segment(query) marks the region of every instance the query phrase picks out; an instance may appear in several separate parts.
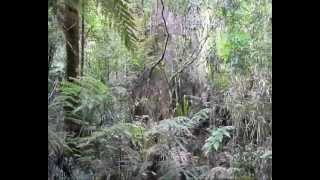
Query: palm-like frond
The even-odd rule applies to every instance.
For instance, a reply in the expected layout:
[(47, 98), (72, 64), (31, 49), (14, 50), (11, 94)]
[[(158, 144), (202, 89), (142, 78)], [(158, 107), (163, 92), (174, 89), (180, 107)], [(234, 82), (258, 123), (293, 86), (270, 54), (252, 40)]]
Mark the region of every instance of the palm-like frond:
[(211, 134), (204, 145), (202, 149), (204, 152), (206, 156), (207, 156), (209, 152), (214, 151), (218, 151), (219, 148), (222, 144), (223, 138), (226, 137), (231, 137), (230, 132), (229, 134), (228, 130), (232, 130), (234, 128), (231, 126), (223, 126), (225, 127), (217, 128), (212, 130)]
[[(101, 9), (106, 18), (108, 18), (111, 22), (112, 27), (115, 28), (120, 35), (125, 45), (128, 49), (132, 50), (136, 47), (135, 43), (138, 39), (135, 34), (136, 28), (136, 24), (135, 24), (133, 16), (130, 9), (129, 4), (126, 0), (93, 0)], [(48, 3), (48, 8), (52, 8), (56, 9), (57, 8), (57, 4), (67, 4), (77, 9), (80, 14), (84, 12), (82, 9), (81, 4), (84, 3), (84, 6), (88, 6), (89, 0), (66, 0), (62, 1), (56, 0), (49, 0)]]
[(109, 18), (112, 22), (113, 27), (117, 29), (120, 34), (123, 41), (124, 41), (125, 45), (128, 49), (133, 50), (136, 45), (135, 44), (135, 43), (138, 39), (135, 34), (136, 29), (136, 25), (128, 4), (126, 1), (122, 0), (97, 0), (98, 4), (101, 5), (104, 15)]
[(105, 111), (109, 108), (110, 102), (112, 102), (112, 97), (109, 89), (106, 85), (99, 81), (93, 78), (89, 77), (84, 77), (80, 79), (74, 79), (74, 82), (66, 82), (68, 81), (63, 82), (60, 88), (61, 94), (55, 98), (53, 102), (50, 106), (61, 105), (59, 106), (70, 107), (74, 110), (72, 112), (68, 112), (73, 118), (75, 114), (78, 119), (89, 122), (94, 125), (102, 122)]

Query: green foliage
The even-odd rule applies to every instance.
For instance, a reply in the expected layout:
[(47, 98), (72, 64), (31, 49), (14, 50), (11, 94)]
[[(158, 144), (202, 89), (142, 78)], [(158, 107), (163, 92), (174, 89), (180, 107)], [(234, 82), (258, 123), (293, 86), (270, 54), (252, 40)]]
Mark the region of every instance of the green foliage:
[[(193, 180), (200, 179), (204, 178), (209, 170), (208, 166), (201, 166), (199, 167), (193, 166), (186, 156), (190, 155), (186, 149), (186, 145), (190, 143), (190, 139), (195, 138), (192, 134), (192, 129), (196, 128), (203, 122), (208, 119), (209, 115), (210, 109), (203, 109), (197, 113), (192, 116), (192, 118), (184, 117), (182, 116), (164, 120), (160, 121), (158, 125), (154, 125), (152, 128), (146, 131), (145, 135), (147, 143), (145, 148), (147, 157), (152, 157), (152, 155), (156, 155), (157, 157), (161, 157), (162, 160), (157, 163), (160, 169), (158, 170), (159, 179), (175, 179), (184, 175), (186, 179)], [(146, 168), (143, 166), (141, 170), (143, 172)]]
[[(191, 130), (192, 129), (197, 127), (202, 123), (207, 120), (208, 120), (211, 109), (206, 108), (208, 109), (203, 109), (196, 113), (190, 118), (183, 116), (176, 117), (162, 120), (158, 123), (160, 124), (155, 125), (147, 131), (146, 130), (147, 136), (158, 134), (162, 134), (165, 138), (169, 135), (173, 135), (179, 137), (191, 137), (193, 136)], [(171, 138), (172, 140), (172, 137), (168, 137)]]
[[(76, 115), (82, 120), (91, 123), (95, 124), (99, 124), (103, 120), (103, 116), (106, 110), (112, 101), (109, 89), (106, 85), (99, 81), (93, 78), (89, 77), (83, 77), (80, 79), (74, 79), (74, 82), (64, 81), (61, 85), (61, 95), (56, 98), (57, 103), (62, 103), (64, 107), (71, 107), (74, 111), (70, 113)], [(77, 97), (77, 99), (74, 98)]]
[(208, 120), (210, 109), (203, 109), (198, 112), (192, 116), (192, 118), (181, 116), (163, 120), (159, 122), (159, 124), (153, 126), (153, 127), (146, 131), (145, 135), (147, 143), (147, 147), (154, 144), (154, 140), (157, 139), (158, 143), (161, 144), (168, 144), (173, 146), (177, 146), (180, 149), (185, 151), (186, 149), (185, 147), (188, 143), (190, 139), (194, 138), (193, 134), (192, 133), (192, 129), (196, 128), (205, 121)]
[(231, 54), (232, 46), (228, 36), (228, 34), (224, 33), (220, 33), (217, 35), (216, 44), (217, 52), (218, 56), (225, 60), (226, 61), (228, 60)]
[(216, 3), (216, 16), (222, 18), (225, 24), (222, 29), (217, 31), (216, 40), (216, 49), (218, 56), (226, 61), (234, 70), (234, 72), (243, 72), (245, 73), (249, 71), (250, 67), (258, 63), (261, 65), (270, 65), (271, 61), (271, 47), (270, 42), (271, 26), (270, 19), (272, 15), (271, 10), (270, 2), (265, 1), (259, 2), (251, 0), (247, 1), (243, 0), (236, 0), (238, 1), (227, 2), (223, 4)]
[(211, 77), (211, 82), (212, 86), (225, 92), (227, 92), (224, 100), (231, 114), (231, 118), (236, 129), (236, 135), (237, 139), (242, 140), (246, 143), (250, 142), (259, 143), (263, 142), (272, 132), (271, 127), (272, 118), (271, 117), (271, 86), (272, 42), (272, 25), (270, 20), (272, 16), (271, 9), (271, 1), (238, 0), (234, 1), (212, 1), (215, 10), (213, 13), (215, 18), (220, 18), (223, 23), (217, 28), (213, 34), (216, 38), (212, 45), (209, 54), (209, 77)]
[(230, 34), (230, 40), (233, 45), (233, 49), (236, 50), (240, 50), (244, 49), (248, 46), (250, 41), (250, 37), (248, 33), (239, 31), (240, 32), (232, 32), (232, 34)]
[(190, 119), (186, 117), (176, 117), (171, 119), (167, 119), (160, 121), (158, 125), (154, 126), (146, 132), (146, 136), (148, 140), (148, 141), (152, 142), (155, 137), (161, 143), (167, 144), (167, 143), (176, 145), (176, 144), (180, 146), (180, 148), (184, 149), (184, 145), (188, 142), (187, 141), (186, 137), (192, 137), (192, 133), (190, 130)]
[(186, 14), (189, 3), (189, 0), (166, 0), (168, 1), (164, 1), (165, 5), (167, 5), (168, 8), (173, 12), (179, 15), (184, 15)]
[[(214, 110), (211, 106), (216, 103), (226, 107), (231, 116), (222, 118), (232, 122), (232, 126), (236, 129), (232, 142), (250, 143), (260, 145), (272, 134), (271, 98), (272, 94), (271, 68), (272, 50), (271, 1), (238, 0), (222, 1), (164, 0), (165, 8), (183, 19), (182, 29), (189, 35), (189, 29), (194, 29), (189, 38), (172, 33), (171, 39), (176, 46), (169, 43), (167, 56), (173, 55), (182, 60), (181, 64), (174, 62), (171, 70), (170, 58), (163, 63), (162, 70), (169, 75), (187, 60), (192, 52), (196, 52), (191, 57), (196, 56), (197, 51), (191, 42), (202, 42), (202, 35), (208, 33), (209, 37), (194, 64), (190, 65), (183, 73), (193, 72), (193, 67), (203, 67), (200, 60), (208, 61), (209, 80), (213, 88), (209, 95), (211, 100), (208, 104), (211, 108), (201, 110), (193, 115), (190, 105), (184, 96), (183, 103), (176, 105), (175, 117), (155, 122), (149, 118), (150, 129), (133, 123), (124, 123), (132, 121), (130, 94), (127, 90), (137, 76), (160, 56), (163, 40), (163, 32), (152, 31), (157, 28), (151, 21), (156, 1), (146, 0), (135, 0), (131, 1), (121, 0), (104, 0), (78, 1), (73, 2), (85, 17), (85, 60), (84, 77), (68, 82), (63, 81), (58, 87), (59, 92), (53, 91), (53, 101), (48, 103), (48, 164), (55, 163), (54, 158), (67, 156), (72, 158), (75, 177), (86, 179), (145, 179), (146, 173), (156, 174), (159, 179), (177, 179), (182, 173), (188, 179), (205, 179), (210, 169), (206, 158), (199, 151), (201, 147), (205, 155), (222, 150), (230, 151), (228, 148), (222, 149), (225, 139), (230, 137), (229, 127), (220, 127), (213, 129), (207, 140), (203, 143), (208, 123), (221, 121), (220, 117), (210, 116)], [(241, 147), (231, 151), (234, 161), (231, 166), (240, 169), (237, 179), (271, 179), (262, 176), (271, 174), (272, 151), (268, 149)], [(56, 47), (53, 63), (49, 73), (49, 96), (55, 82), (59, 81), (63, 76), (65, 57), (65, 43), (61, 32), (56, 21), (55, 0), (49, 0), (48, 5), (48, 46)], [(77, 137), (65, 137), (67, 133), (62, 130), (64, 121), (70, 115), (86, 126), (79, 131), (90, 131), (89, 135)], [(199, 84), (203, 89), (202, 83), (207, 80), (204, 74), (204, 78), (192, 76), (192, 80), (200, 80)], [(201, 154), (194, 164), (185, 157)], [(63, 107), (69, 107), (74, 110), (66, 115)], [(145, 101), (153, 101), (160, 99), (151, 97)], [(156, 167), (156, 172), (150, 172), (151, 166)], [(85, 1), (85, 9), (79, 6)], [(63, 175), (57, 175), (58, 179), (63, 179)], [(193, 21), (195, 17), (200, 23)], [(161, 73), (157, 70), (155, 76)], [(169, 29), (173, 26), (169, 22)]]
[(103, 14), (112, 21), (110, 25), (116, 29), (121, 35), (122, 40), (123, 40), (125, 45), (128, 49), (132, 50), (136, 47), (135, 43), (138, 39), (135, 34), (136, 26), (127, 1), (121, 0), (110, 0), (106, 1), (102, 0), (97, 0), (100, 6), (101, 4)]
[(218, 151), (222, 144), (224, 136), (230, 138), (231, 137), (228, 131), (230, 129), (232, 129), (232, 127), (227, 126), (225, 127), (217, 128), (212, 130), (210, 137), (206, 140), (206, 142), (202, 148), (203, 151), (206, 156), (209, 155), (207, 154), (214, 151)]
[(134, 124), (128, 123), (118, 123), (108, 127), (104, 128), (95, 132), (89, 137), (79, 139), (79, 143), (78, 147), (82, 147), (86, 146), (90, 144), (101, 140), (107, 142), (105, 143), (110, 143), (109, 146), (112, 146), (112, 143), (116, 143), (114, 145), (121, 142), (117, 141), (121, 139), (127, 142), (130, 141), (136, 145), (137, 145), (141, 146), (143, 142), (143, 135), (145, 131), (146, 130), (142, 127)]
[(67, 147), (64, 142), (62, 138), (58, 136), (56, 132), (55, 132), (50, 128), (48, 128), (48, 154), (51, 155), (55, 155), (57, 156), (63, 153), (64, 149), (64, 147)]
[(231, 82), (230, 76), (229, 72), (223, 71), (214, 73), (211, 69), (212, 67), (212, 65), (209, 65), (209, 77), (211, 84), (215, 90), (222, 91), (228, 90), (230, 86)]
[(134, 57), (133, 58), (131, 62), (131, 68), (133, 71), (142, 72), (144, 68), (144, 63), (141, 57), (136, 57), (138, 56)]
[(272, 134), (272, 101), (271, 78), (269, 73), (262, 71), (256, 72), (253, 73), (252, 77), (241, 76), (237, 76), (237, 78), (233, 78), (232, 83), (233, 90), (225, 97), (225, 101), (230, 112), (235, 126), (237, 130), (237, 135), (240, 140), (252, 142), (259, 144)]
[[(124, 0), (93, 0), (89, 1), (85, 0), (66, 0), (65, 2), (70, 5), (78, 9), (80, 13), (84, 13), (85, 20), (92, 32), (94, 32), (94, 36), (102, 29), (106, 29), (107, 25), (109, 25), (118, 32), (126, 47), (130, 50), (134, 50), (138, 39), (135, 34), (136, 27), (132, 12), (128, 2)], [(84, 3), (84, 12), (81, 7), (82, 3)]]
[(221, 58), (225, 60), (227, 64), (228, 63), (232, 61), (231, 60), (235, 53), (240, 52), (244, 50), (249, 47), (248, 46), (250, 41), (250, 38), (248, 34), (244, 32), (236, 32), (222, 33), (222, 32), (217, 35), (216, 43), (217, 55)]
[[(82, 138), (73, 139), (69, 139), (68, 143), (73, 145), (74, 154), (78, 154), (79, 158), (77, 160), (82, 170), (88, 169), (92, 169), (95, 173), (95, 177), (112, 176), (110, 175), (123, 176), (128, 175), (132, 177), (134, 172), (140, 168), (141, 160), (141, 156), (139, 152), (142, 146), (143, 142), (143, 138), (144, 128), (140, 126), (129, 123), (117, 123), (110, 127), (106, 127), (94, 132), (91, 136)], [(122, 171), (118, 171), (120, 165), (120, 161), (122, 165)]]
[(189, 124), (190, 127), (196, 127), (201, 124), (208, 120), (209, 119), (209, 115), (212, 111), (212, 109), (208, 108), (204, 108), (206, 109), (203, 109), (194, 114), (190, 120), (188, 124)]
[(177, 103), (176, 108), (176, 116), (188, 116), (190, 112), (189, 102), (188, 101), (185, 95), (183, 98), (183, 103), (181, 104)]
[(173, 161), (167, 161), (166, 163), (168, 164), (166, 168), (164, 169), (166, 170), (164, 174), (158, 179), (161, 180), (168, 180), (177, 179), (183, 175), (184, 175), (186, 180), (196, 180), (199, 178), (195, 175), (197, 175), (195, 168), (185, 168), (178, 165), (172, 160)]
[(121, 41), (121, 39), (118, 34), (113, 32), (108, 29), (100, 29), (96, 35), (99, 41), (93, 40), (90, 43), (90, 47), (88, 47), (86, 60), (85, 65), (87, 67), (84, 74), (86, 74), (102, 81), (103, 82), (109, 82), (114, 79), (115, 72), (116, 73), (141, 72), (144, 67), (143, 57), (142, 57), (139, 49), (134, 53), (130, 53), (130, 52)]
[(241, 177), (237, 177), (236, 180), (254, 180), (254, 177), (248, 176), (239, 176)]
[[(82, 12), (84, 16), (85, 24), (87, 35), (87, 39), (93, 39), (96, 41), (104, 40), (105, 36), (103, 32), (104, 31), (107, 29), (107, 23), (104, 18), (94, 0), (90, 0), (92, 1), (86, 1), (84, 12)], [(90, 29), (90, 33), (89, 31)]]
[(251, 144), (249, 144), (242, 148), (236, 148), (233, 163), (232, 165), (240, 170), (235, 174), (237, 177), (246, 176), (254, 177), (257, 179), (270, 179), (271, 175), (272, 161), (272, 151), (266, 148), (261, 147), (257, 147)]

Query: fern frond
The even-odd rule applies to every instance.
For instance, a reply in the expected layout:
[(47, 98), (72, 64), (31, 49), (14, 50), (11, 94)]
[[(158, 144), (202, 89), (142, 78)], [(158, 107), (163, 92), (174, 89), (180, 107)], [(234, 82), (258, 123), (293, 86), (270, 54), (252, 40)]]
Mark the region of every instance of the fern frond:
[(125, 45), (128, 49), (133, 50), (136, 46), (135, 42), (138, 40), (134, 32), (136, 31), (136, 25), (134, 21), (134, 19), (127, 2), (123, 0), (98, 0), (98, 2), (102, 7), (102, 9), (106, 17), (110, 18), (112, 21), (112, 25), (118, 30)]
[(48, 154), (56, 156), (61, 155), (64, 153), (70, 153), (72, 150), (70, 148), (64, 141), (61, 137), (59, 137), (57, 133), (52, 130), (52, 129), (48, 127)]
[[(109, 127), (105, 128), (95, 132), (89, 137), (85, 138), (82, 138), (80, 141), (81, 147), (85, 144), (89, 145), (90, 144), (96, 142), (100, 140), (107, 142), (109, 143), (107, 144), (111, 144), (115, 143), (111, 140), (117, 140), (114, 142), (118, 141), (118, 143), (122, 143), (118, 140), (131, 141), (137, 143), (141, 143), (143, 134), (144, 132), (144, 128), (130, 123), (119, 123)], [(126, 146), (128, 145), (127, 143)]]
[(217, 128), (212, 130), (210, 137), (206, 140), (206, 142), (203, 147), (202, 150), (203, 150), (205, 155), (207, 156), (208, 154), (209, 153), (213, 151), (218, 151), (222, 144), (223, 138), (226, 137), (230, 138), (231, 136), (228, 130), (232, 130), (235, 129), (231, 126), (224, 126), (226, 127)]
[(64, 82), (61, 84), (60, 91), (61, 91), (60, 95), (55, 98), (51, 106), (55, 105), (60, 105), (64, 107), (69, 107), (74, 110), (70, 112), (74, 117), (74, 115), (79, 116), (79, 118), (85, 121), (89, 121), (96, 124), (102, 121), (101, 117), (103, 112), (105, 112), (112, 100), (110, 89), (104, 84), (98, 80), (88, 76), (87, 76), (80, 79), (76, 79), (72, 82)]
[(209, 119), (209, 114), (211, 113), (212, 109), (206, 108), (204, 109), (203, 109), (198, 112), (192, 116), (190, 123), (190, 125), (194, 126), (198, 126), (199, 125), (205, 121)]

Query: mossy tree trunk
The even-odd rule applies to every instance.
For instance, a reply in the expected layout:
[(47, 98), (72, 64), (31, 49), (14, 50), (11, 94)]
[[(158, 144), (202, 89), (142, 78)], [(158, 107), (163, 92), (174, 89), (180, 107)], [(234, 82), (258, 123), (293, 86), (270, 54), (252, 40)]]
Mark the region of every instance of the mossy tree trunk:
[(82, 1), (82, 6), (81, 4), (82, 8), (81, 25), (81, 71), (80, 75), (83, 76), (84, 70), (84, 60), (85, 58), (84, 59), (85, 52), (84, 54), (85, 42), (85, 37), (84, 33), (85, 29), (85, 19), (84, 21), (85, 16), (84, 18), (85, 8), (84, 1)]
[(66, 69), (66, 77), (69, 81), (73, 81), (70, 79), (74, 78), (77, 78), (79, 75), (79, 23), (80, 19), (79, 16), (79, 12), (77, 8), (71, 5), (66, 4), (64, 11), (64, 21), (63, 26), (66, 43), (66, 54), (67, 58)]
[[(71, 82), (73, 82), (73, 78), (78, 78), (80, 74), (79, 67), (80, 69), (80, 54), (79, 50), (80, 50), (79, 44), (80, 38), (80, 15), (78, 5), (80, 2), (79, 0), (73, 0), (71, 1), (65, 0), (65, 3), (62, 9), (62, 15), (63, 19), (62, 23), (63, 27), (63, 32), (65, 37), (66, 45), (65, 43), (66, 49), (66, 79)], [(80, 131), (81, 127), (81, 123), (79, 124), (80, 121), (76, 120), (76, 116), (72, 114), (73, 108), (69, 106), (64, 108), (65, 114), (65, 121), (64, 119), (65, 128), (68, 132), (73, 133), (77, 136)], [(72, 106), (76, 107), (76, 102), (71, 101), (69, 102), (74, 105)], [(76, 96), (74, 99), (78, 99)]]

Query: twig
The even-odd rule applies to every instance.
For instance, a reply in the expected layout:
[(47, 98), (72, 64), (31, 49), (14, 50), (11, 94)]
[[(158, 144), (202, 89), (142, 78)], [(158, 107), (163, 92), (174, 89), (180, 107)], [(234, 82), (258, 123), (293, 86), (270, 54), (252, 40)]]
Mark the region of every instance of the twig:
[(162, 8), (161, 15), (164, 22), (166, 33), (166, 39), (163, 52), (161, 57), (151, 68), (149, 74), (149, 78), (150, 80), (153, 71), (156, 66), (159, 65), (164, 58), (166, 50), (169, 37), (169, 33), (167, 28), (166, 21), (164, 17), (164, 5), (163, 0), (160, 0), (162, 5)]

